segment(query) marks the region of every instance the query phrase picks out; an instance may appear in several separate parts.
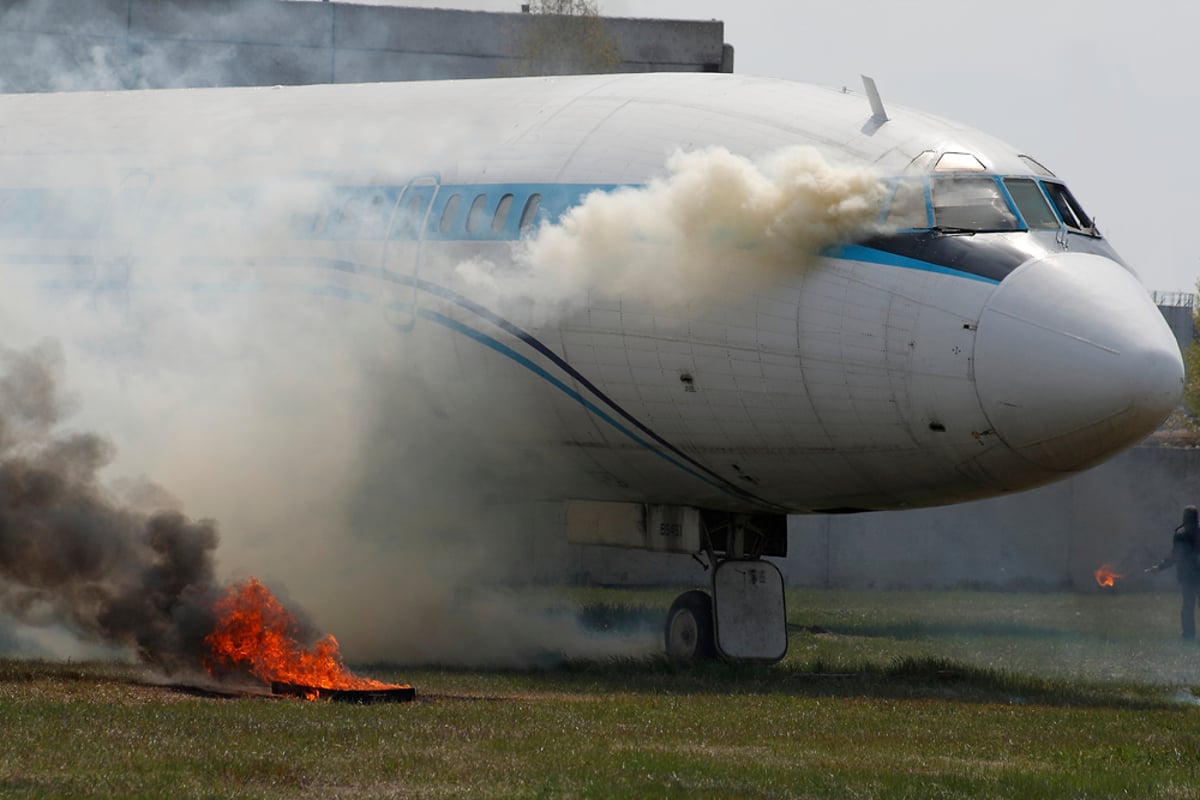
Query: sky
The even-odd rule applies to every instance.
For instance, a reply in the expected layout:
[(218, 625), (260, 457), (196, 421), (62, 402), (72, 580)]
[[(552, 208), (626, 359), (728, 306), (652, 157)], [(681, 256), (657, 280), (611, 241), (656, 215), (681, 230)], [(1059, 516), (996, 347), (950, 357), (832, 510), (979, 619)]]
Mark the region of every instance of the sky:
[[(1090, 0), (1008, 0), (1004, 3), (944, 0), (878, 2), (874, 0), (597, 0), (601, 13), (611, 16), (723, 20), (726, 42), (735, 47), (735, 71), (834, 86), (860, 87), (860, 73), (875, 77), (884, 102), (933, 112), (986, 131), (1031, 154), (1065, 180), (1101, 230), (1151, 290), (1193, 292), (1200, 277), (1200, 252), (1185, 235), (1194, 229), (1195, 187), (1200, 185), (1200, 164), (1194, 156), (1200, 107), (1196, 78), (1200, 68), (1200, 4), (1173, 0)], [(445, 7), (493, 11), (518, 11), (522, 0), (354, 0), (368, 4)]]

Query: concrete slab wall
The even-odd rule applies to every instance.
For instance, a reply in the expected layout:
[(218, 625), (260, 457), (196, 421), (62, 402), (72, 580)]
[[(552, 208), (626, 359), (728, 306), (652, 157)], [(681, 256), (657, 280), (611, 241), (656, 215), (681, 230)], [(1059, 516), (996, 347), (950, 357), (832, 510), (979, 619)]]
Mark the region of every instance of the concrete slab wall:
[[(979, 588), (1010, 590), (1095, 589), (1094, 570), (1106, 562), (1128, 576), (1119, 584), (1131, 590), (1174, 589), (1174, 575), (1146, 576), (1141, 570), (1166, 555), (1184, 504), (1200, 504), (1200, 449), (1144, 447), (1134, 449), (1097, 468), (1060, 483), (1012, 496), (942, 508), (836, 516), (796, 516), (789, 520), (789, 557), (778, 561), (789, 585), (830, 588)], [(577, 579), (601, 583), (652, 584), (702, 584), (708, 578), (689, 557), (633, 553), (605, 547), (573, 548), (569, 567)]]
[(1159, 306), (1182, 351), (1190, 346), (1196, 335), (1193, 319), (1194, 309), (1190, 306)]
[[(547, 72), (546, 66), (528, 62), (527, 35), (538, 20), (536, 15), (271, 0), (0, 0), (0, 91), (13, 92), (362, 82), (367, 81), (495, 77)], [(602, 22), (619, 55), (619, 62), (604, 65), (603, 71), (732, 71), (731, 58), (723, 42), (723, 23), (610, 18)], [(598, 71), (593, 64), (565, 59), (550, 65), (555, 72)]]

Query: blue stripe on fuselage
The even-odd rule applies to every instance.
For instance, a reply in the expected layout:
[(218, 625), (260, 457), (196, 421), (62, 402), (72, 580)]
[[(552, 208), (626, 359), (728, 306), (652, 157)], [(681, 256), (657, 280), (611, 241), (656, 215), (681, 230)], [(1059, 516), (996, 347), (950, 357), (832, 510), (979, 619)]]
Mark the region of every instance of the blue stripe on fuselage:
[[(506, 345), (474, 328), (435, 311), (421, 308), (417, 310), (420, 317), (436, 323), (473, 340), (504, 356), (533, 373), (570, 398), (628, 438), (684, 472), (718, 489), (741, 499), (746, 499), (746, 493), (718, 476), (715, 480), (686, 465), (627, 428), (604, 410), (530, 359), (518, 353)], [(761, 498), (752, 498), (764, 502)]]
[(842, 245), (825, 251), (825, 255), (830, 258), (855, 261), (928, 272), (962, 278), (993, 284), (998, 284), (997, 280), (963, 271), (861, 245)]

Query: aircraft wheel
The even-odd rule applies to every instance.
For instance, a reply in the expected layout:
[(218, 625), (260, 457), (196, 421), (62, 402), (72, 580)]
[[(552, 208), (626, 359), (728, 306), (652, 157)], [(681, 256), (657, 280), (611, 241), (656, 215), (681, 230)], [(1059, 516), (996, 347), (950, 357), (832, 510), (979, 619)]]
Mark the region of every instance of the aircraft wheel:
[(665, 633), (666, 653), (671, 660), (678, 662), (689, 662), (697, 660), (712, 660), (716, 655), (714, 637), (712, 598), (701, 590), (692, 590), (681, 595), (674, 601), (668, 614)]

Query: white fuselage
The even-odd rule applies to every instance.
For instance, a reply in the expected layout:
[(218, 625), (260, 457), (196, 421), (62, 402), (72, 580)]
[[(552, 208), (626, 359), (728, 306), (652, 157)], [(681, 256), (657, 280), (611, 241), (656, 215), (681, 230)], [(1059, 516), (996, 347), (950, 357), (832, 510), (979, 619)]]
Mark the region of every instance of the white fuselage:
[[(890, 120), (879, 125), (863, 97), (781, 81), (734, 76), (666, 74), (282, 88), (0, 97), (0, 266), (11, 283), (122, 295), (150, 305), (164, 284), (307, 293), (350, 309), (375, 308), (387, 323), (388, 347), (422, 353), (422, 371), (434, 377), (429, 412), (492, 426), (543, 496), (795, 512), (916, 507), (979, 498), (1038, 485), (1089, 467), (1152, 432), (1179, 399), (1183, 365), (1172, 335), (1138, 280), (1093, 230), (1062, 218), (1035, 228), (1029, 205), (1016, 217), (1017, 187), (1054, 197), (1052, 178), (1003, 142), (938, 118), (889, 106)], [(664, 303), (644, 293), (591, 293), (552, 314), (535, 303), (514, 302), (463, 277), (466, 261), (511, 264), (525, 209), (550, 224), (594, 189), (647, 185), (674, 151), (721, 147), (752, 160), (797, 145), (815, 147), (832, 161), (870, 167), (884, 179), (905, 177), (935, 207), (940, 177), (976, 176), (1010, 188), (1011, 228), (952, 228), (933, 220), (826, 249), (815, 265), (699, 303)], [(256, 224), (254, 205), (270, 192), (289, 196), (289, 222)], [(190, 227), (207, 194), (245, 197), (245, 205)], [(494, 391), (533, 409), (538, 425), (506, 423), (507, 408), (475, 379), (483, 374)], [(943, 153), (970, 154), (977, 165), (934, 167)], [(157, 273), (147, 251), (168, 255), (174, 269)]]

